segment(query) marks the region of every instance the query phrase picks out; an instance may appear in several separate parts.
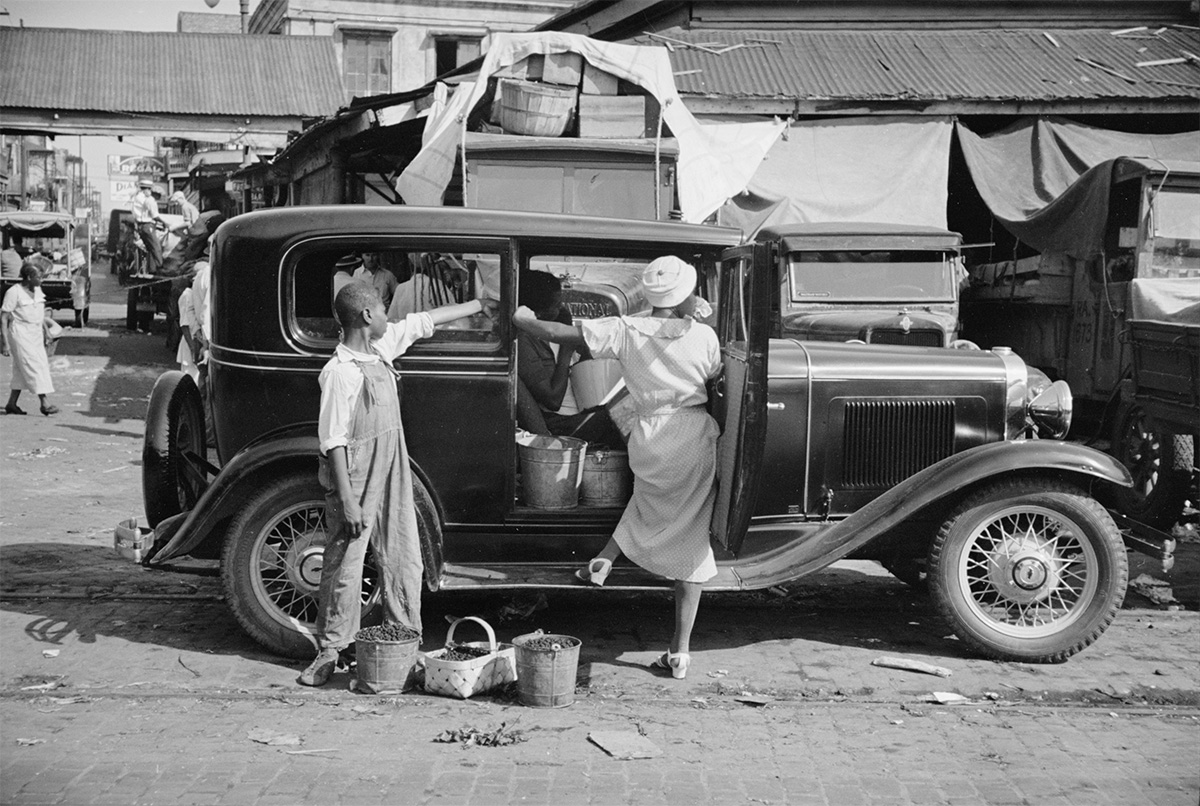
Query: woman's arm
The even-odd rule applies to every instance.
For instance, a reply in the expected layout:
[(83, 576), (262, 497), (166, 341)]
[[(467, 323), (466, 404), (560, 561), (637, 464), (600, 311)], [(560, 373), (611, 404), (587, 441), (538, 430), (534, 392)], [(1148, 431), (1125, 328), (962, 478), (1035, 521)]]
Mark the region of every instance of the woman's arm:
[(0, 355), (9, 356), (8, 334), (13, 318), (12, 313), (8, 311), (0, 312)]
[(514, 326), (543, 340), (571, 347), (577, 347), (585, 343), (581, 327), (577, 325), (565, 325), (561, 323), (539, 320), (531, 309), (521, 305), (517, 310), (513, 317)]

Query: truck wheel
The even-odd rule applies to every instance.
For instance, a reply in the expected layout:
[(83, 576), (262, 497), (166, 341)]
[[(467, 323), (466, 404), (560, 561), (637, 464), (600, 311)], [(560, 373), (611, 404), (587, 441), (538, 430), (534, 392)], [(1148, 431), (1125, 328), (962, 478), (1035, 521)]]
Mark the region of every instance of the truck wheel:
[(1115, 508), (1131, 518), (1159, 529), (1168, 530), (1177, 523), (1188, 495), (1193, 448), (1191, 436), (1174, 434), (1153, 421), (1139, 405), (1125, 405), (1118, 414), (1111, 452), (1131, 473), (1134, 483), (1133, 488), (1121, 488), (1115, 492)]
[[(272, 652), (292, 658), (310, 658), (316, 650), (316, 625), (318, 613), (318, 596), (324, 548), (329, 538), (326, 528), (324, 493), (313, 473), (295, 472), (270, 482), (247, 502), (231, 525), (222, 551), (221, 570), (227, 599), (238, 622), (253, 639)], [(364, 566), (362, 596), (364, 625), (381, 619), (377, 584), (378, 574), (372, 550), (368, 548)], [(429, 536), (437, 526), (426, 519), (433, 511), (427, 490), (419, 482), (414, 485), (420, 534)]]
[(1123, 599), (1128, 575), (1127, 555), (1119, 532), (1105, 508), (1070, 484), (1047, 480), (1016, 479), (993, 484), (971, 495), (954, 510), (939, 531), (929, 554), (930, 588), (936, 608), (962, 642), (985, 655), (997, 659), (1042, 663), (1061, 662), (1093, 643), (1111, 623)]
[(199, 390), (190, 376), (176, 369), (162, 374), (153, 387), (146, 415), (142, 475), (144, 505), (148, 524), (153, 527), (166, 518), (194, 508), (207, 484), (206, 475), (185, 456), (189, 451), (199, 457), (206, 457), (204, 412)]

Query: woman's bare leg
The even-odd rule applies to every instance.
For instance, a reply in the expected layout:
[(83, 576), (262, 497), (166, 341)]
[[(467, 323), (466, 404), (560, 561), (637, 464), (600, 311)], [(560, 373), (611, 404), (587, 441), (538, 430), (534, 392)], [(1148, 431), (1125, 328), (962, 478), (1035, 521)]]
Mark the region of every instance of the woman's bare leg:
[(698, 611), (703, 585), (697, 582), (677, 581), (675, 583), (675, 630), (670, 649), (671, 653), (690, 653), (690, 637)]
[(595, 557), (602, 558), (613, 562), (621, 556), (621, 550), (614, 537), (610, 537), (606, 545)]

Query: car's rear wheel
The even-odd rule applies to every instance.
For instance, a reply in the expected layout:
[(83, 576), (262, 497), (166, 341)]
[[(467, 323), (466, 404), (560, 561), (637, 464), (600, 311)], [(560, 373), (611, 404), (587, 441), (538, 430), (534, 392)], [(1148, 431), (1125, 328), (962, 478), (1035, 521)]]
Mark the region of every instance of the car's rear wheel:
[(1119, 532), (1105, 509), (1072, 485), (1046, 480), (1013, 480), (993, 484), (971, 495), (953, 511), (936, 536), (929, 555), (930, 588), (936, 606), (960, 640), (985, 655), (999, 659), (1032, 662), (1061, 662), (1094, 642), (1111, 623), (1124, 597), (1128, 572), (1127, 555)]
[[(222, 554), (221, 568), (227, 600), (241, 626), (258, 642), (271, 651), (287, 657), (308, 658), (315, 651), (318, 596), (324, 549), (330, 536), (327, 530), (324, 492), (313, 473), (296, 472), (271, 481), (246, 503), (229, 528)], [(363, 575), (362, 600), (362, 624), (378, 623), (383, 613), (379, 606), (378, 571), (372, 550), (368, 547)], [(437, 516), (427, 492), (419, 482), (413, 486), (421, 535), (431, 535), (437, 525), (428, 521), (429, 515)]]
[(168, 371), (159, 377), (152, 391), (146, 417), (142, 461), (143, 498), (148, 524), (152, 527), (169, 517), (191, 509), (197, 503), (207, 484), (206, 475), (195, 460), (206, 457), (205, 424), (203, 406), (199, 390), (190, 376), (180, 371)]

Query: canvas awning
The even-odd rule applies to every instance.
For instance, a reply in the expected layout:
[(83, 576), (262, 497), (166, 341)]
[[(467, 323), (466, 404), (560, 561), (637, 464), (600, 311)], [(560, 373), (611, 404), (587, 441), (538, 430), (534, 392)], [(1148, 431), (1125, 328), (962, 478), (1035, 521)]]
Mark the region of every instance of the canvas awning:
[(719, 224), (741, 228), (748, 239), (764, 226), (809, 222), (886, 222), (947, 228), (946, 215), (951, 119), (947, 117), (864, 117), (829, 120), (794, 122), (783, 137), (773, 145), (745, 191), (733, 198), (720, 209)]
[(1025, 121), (988, 137), (976, 135), (959, 122), (956, 129), (974, 184), (994, 216), (1018, 239), (1040, 251), (1057, 250), (1082, 258), (1099, 252), (1103, 245), (1103, 231), (1107, 218), (1109, 191), (1116, 162), (1141, 164), (1144, 171), (1162, 170), (1169, 161), (1200, 161), (1200, 136), (1195, 132), (1170, 135), (1137, 134), (1101, 129), (1054, 118)]

